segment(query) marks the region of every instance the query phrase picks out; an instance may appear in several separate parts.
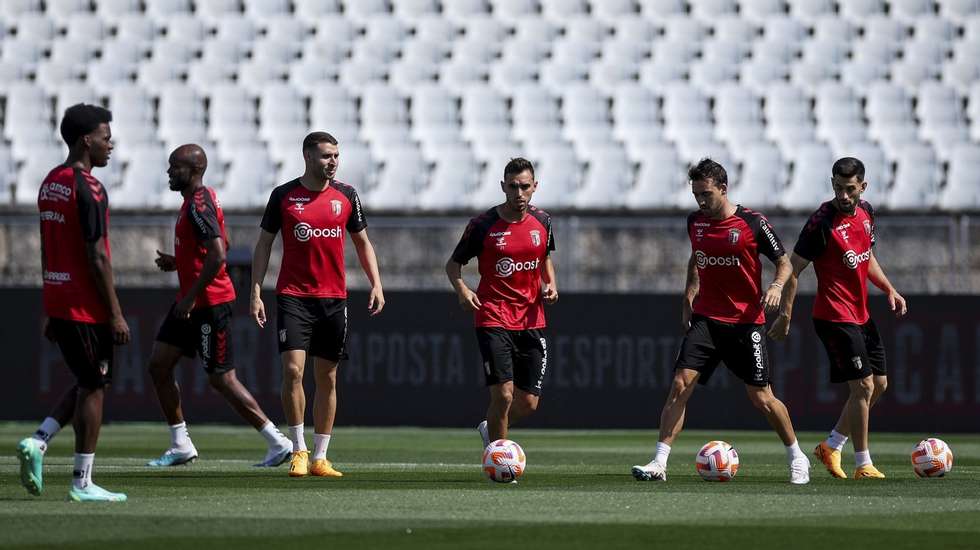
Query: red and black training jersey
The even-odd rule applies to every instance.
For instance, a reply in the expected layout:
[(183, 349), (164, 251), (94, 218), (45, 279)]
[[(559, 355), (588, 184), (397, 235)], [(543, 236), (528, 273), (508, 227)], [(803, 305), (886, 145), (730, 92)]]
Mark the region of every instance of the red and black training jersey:
[(723, 220), (713, 220), (699, 211), (694, 212), (688, 216), (688, 230), (700, 284), (693, 306), (693, 312), (721, 322), (747, 324), (765, 324), (765, 316), (761, 302), (762, 294), (760, 253), (774, 261), (785, 254), (784, 247), (767, 220), (762, 214), (737, 206), (735, 214)]
[[(175, 227), (175, 253), (179, 283), (178, 301), (184, 298), (200, 275), (202, 271), (207, 253), (204, 243), (220, 237), (227, 251), (229, 243), (225, 229), (223, 212), (213, 189), (201, 186), (189, 197), (185, 198), (179, 212)], [(236, 296), (232, 283), (224, 264), (215, 277), (195, 300), (195, 307), (211, 306), (233, 301)]]
[(276, 293), (301, 297), (347, 298), (344, 258), (344, 230), (354, 234), (365, 229), (367, 225), (359, 199), (353, 187), (334, 180), (323, 191), (312, 191), (304, 187), (298, 178), (274, 188), (260, 225), (263, 230), (273, 234), (282, 231), (283, 253)]
[(546, 327), (546, 322), (541, 294), (541, 269), (548, 255), (555, 247), (550, 215), (531, 205), (527, 214), (521, 222), (509, 222), (501, 218), (495, 207), (470, 221), (452, 255), (453, 261), (463, 265), (476, 256), (481, 279), (476, 293), (482, 305), (475, 313), (474, 322), (476, 327), (499, 327), (510, 330), (536, 329)]
[(38, 201), (43, 259), (43, 301), (46, 314), (51, 318), (90, 323), (107, 323), (110, 318), (110, 312), (97, 288), (89, 263), (85, 244), (103, 239), (106, 255), (110, 254), (108, 233), (109, 215), (107, 192), (103, 186), (90, 172), (60, 164), (45, 177), (40, 187)]
[(873, 208), (868, 202), (860, 201), (853, 215), (846, 215), (837, 209), (832, 201), (828, 201), (812, 214), (800, 235), (794, 250), (797, 255), (813, 263), (818, 282), (818, 288), (812, 314), (814, 318), (834, 322), (864, 324), (869, 320), (867, 278), (873, 247), (876, 239)]

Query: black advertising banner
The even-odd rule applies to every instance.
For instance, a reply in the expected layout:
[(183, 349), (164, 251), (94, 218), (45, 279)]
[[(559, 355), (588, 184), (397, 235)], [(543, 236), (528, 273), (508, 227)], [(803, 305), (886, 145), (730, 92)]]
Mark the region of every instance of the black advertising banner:
[[(482, 418), (488, 399), (470, 316), (459, 309), (451, 292), (391, 292), (383, 314), (368, 318), (366, 292), (353, 292), (349, 299), (349, 360), (340, 365), (338, 425), (475, 426)], [(681, 335), (678, 296), (622, 294), (564, 294), (557, 305), (548, 309), (548, 364), (541, 406), (527, 426), (563, 428), (655, 428), (668, 388)], [(871, 296), (872, 309), (888, 354), (889, 388), (871, 416), (872, 429), (931, 432), (976, 431), (980, 428), (980, 304), (978, 296), (909, 296), (910, 315), (897, 321), (887, 310), (882, 296)], [(0, 420), (40, 420), (73, 381), (57, 347), (40, 336), (41, 302), (39, 289), (0, 289), (6, 315), (2, 325), (5, 376), (0, 395)], [(790, 339), (785, 343), (770, 343), (774, 392), (784, 400), (798, 429), (828, 430), (834, 423), (846, 398), (846, 387), (829, 383), (827, 358), (809, 319), (810, 297), (800, 296)], [(132, 331), (131, 344), (117, 348), (114, 382), (105, 401), (107, 420), (162, 420), (146, 364), (160, 322), (175, 296), (170, 289), (126, 289), (119, 294)], [(275, 422), (283, 423), (279, 394), (281, 375), (276, 345), (275, 296), (265, 296), (269, 325), (262, 331), (246, 316), (244, 299), (239, 299), (233, 327), (233, 347), (238, 375)], [(717, 372), (709, 385), (697, 389), (687, 409), (687, 428), (766, 429), (765, 419), (748, 403), (742, 383), (727, 372)], [(190, 422), (239, 422), (232, 410), (209, 386), (199, 362), (185, 359), (177, 369), (185, 414)], [(307, 368), (307, 386), (312, 385), (312, 367)]]

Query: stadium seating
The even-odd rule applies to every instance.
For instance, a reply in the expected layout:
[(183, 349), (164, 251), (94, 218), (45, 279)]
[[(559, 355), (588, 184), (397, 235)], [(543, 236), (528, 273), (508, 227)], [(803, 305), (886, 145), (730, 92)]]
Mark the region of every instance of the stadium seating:
[[(976, 209), (975, 197), (961, 179), (973, 173), (980, 130), (980, 2), (973, 0), (347, 0), (11, 0), (0, 3), (0, 89), (4, 108), (1, 164), (19, 174), (0, 186), (0, 196), (29, 197), (40, 167), (32, 152), (58, 149), (57, 118), (67, 106), (79, 101), (100, 102), (113, 109), (122, 165), (105, 172), (122, 191), (142, 189), (132, 160), (153, 160), (144, 149), (206, 139), (216, 171), (236, 179), (229, 205), (261, 206), (270, 184), (302, 169), (292, 152), (306, 130), (324, 129), (340, 136), (345, 165), (381, 208), (431, 210), (469, 208), (475, 198), (492, 200), (499, 194), (499, 168), (514, 154), (529, 156), (549, 179), (536, 200), (553, 208), (687, 208), (683, 165), (709, 155), (724, 161), (739, 199), (760, 206), (801, 210), (812, 207), (812, 188), (826, 195), (827, 160), (854, 153), (866, 162), (873, 201), (885, 208), (917, 208), (925, 192), (944, 210)], [(113, 199), (150, 209), (167, 195), (149, 192), (131, 199)], [(401, 160), (423, 170), (407, 186)], [(258, 152), (262, 166), (243, 164), (243, 154)]]

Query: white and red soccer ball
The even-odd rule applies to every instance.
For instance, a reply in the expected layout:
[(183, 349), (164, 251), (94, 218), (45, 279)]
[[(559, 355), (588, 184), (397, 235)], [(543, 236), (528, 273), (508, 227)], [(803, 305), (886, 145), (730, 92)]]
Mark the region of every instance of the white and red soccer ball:
[(502, 483), (508, 483), (516, 480), (523, 475), (526, 465), (526, 456), (523, 450), (516, 442), (506, 439), (499, 439), (490, 443), (484, 450), (482, 463), (483, 471), (490, 480)]
[(919, 442), (912, 450), (911, 459), (913, 470), (918, 477), (942, 477), (952, 469), (953, 463), (953, 453), (945, 442), (937, 438), (929, 438)]
[(739, 466), (739, 457), (735, 448), (726, 442), (722, 441), (710, 441), (703, 446), (697, 454), (695, 466), (698, 473), (704, 480), (724, 482), (731, 480), (737, 473)]

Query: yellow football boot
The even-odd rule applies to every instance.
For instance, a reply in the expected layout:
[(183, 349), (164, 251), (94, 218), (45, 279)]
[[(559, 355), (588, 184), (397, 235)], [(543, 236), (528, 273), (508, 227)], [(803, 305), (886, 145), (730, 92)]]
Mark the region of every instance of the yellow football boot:
[(830, 474), (835, 478), (846, 479), (847, 475), (843, 470), (841, 466), (841, 452), (831, 447), (822, 441), (814, 450), (815, 456), (823, 463)]
[(854, 473), (854, 479), (884, 479), (885, 475), (879, 471), (871, 464), (867, 464), (856, 469)]
[(292, 457), (290, 462), (289, 475), (291, 477), (303, 477), (309, 474), (309, 451), (297, 451), (292, 453)]
[(343, 475), (341, 472), (333, 468), (331, 461), (327, 459), (314, 459), (310, 468), (310, 475), (321, 477), (342, 477)]

